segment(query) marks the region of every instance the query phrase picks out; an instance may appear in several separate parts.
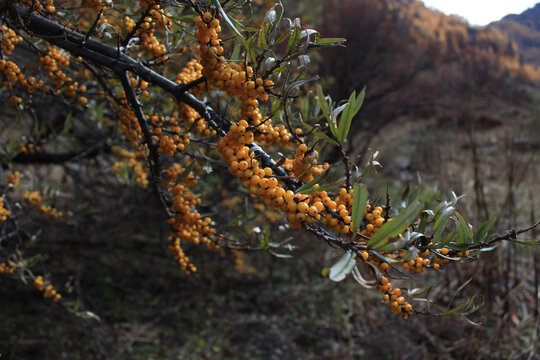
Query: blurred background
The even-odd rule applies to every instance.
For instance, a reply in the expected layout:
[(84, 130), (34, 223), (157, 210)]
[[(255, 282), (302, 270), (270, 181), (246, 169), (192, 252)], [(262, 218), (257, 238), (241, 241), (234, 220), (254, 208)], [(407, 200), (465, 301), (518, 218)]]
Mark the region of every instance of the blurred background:
[[(3, 281), (0, 290), (0, 359), (457, 359), (540, 359), (538, 299), (539, 249), (506, 243), (475, 262), (446, 265), (441, 271), (412, 278), (418, 287), (432, 286), (429, 295), (434, 311), (444, 311), (458, 286), (473, 278), (458, 296), (456, 302), (474, 294), (485, 299), (483, 308), (467, 317), (444, 318), (419, 314), (406, 320), (393, 316), (375, 292), (362, 288), (350, 279), (336, 284), (321, 276), (321, 271), (335, 262), (340, 253), (300, 232), (294, 233), (296, 249), (292, 258), (279, 258), (263, 251), (187, 251), (199, 271), (186, 276), (168, 255), (165, 243), (168, 229), (153, 193), (112, 182), (110, 172), (94, 166), (69, 173), (49, 165), (33, 164), (24, 171), (71, 188), (72, 198), (59, 197), (57, 205), (78, 204), (76, 223), (51, 222), (32, 249), (43, 257), (43, 273), (52, 273), (63, 294), (76, 299), (77, 311), (90, 311), (83, 319), (42, 298), (40, 293), (18, 281)], [(380, 173), (368, 179), (371, 197), (385, 199), (387, 191), (394, 200), (419, 184), (426, 193), (464, 195), (459, 209), (475, 225), (494, 218), (498, 233), (532, 224), (540, 217), (540, 3), (481, 25), (471, 25), (465, 17), (446, 14), (415, 0), (387, 0), (291, 1), (284, 1), (285, 17), (301, 17), (303, 25), (319, 30), (324, 37), (346, 37), (346, 47), (326, 49), (313, 56), (313, 72), (321, 75), (323, 87), (335, 99), (347, 98), (351, 92), (366, 87), (366, 99), (349, 135), (348, 152), (361, 164), (370, 150), (379, 151)], [(525, 239), (538, 239), (538, 232), (525, 235)], [(487, 2), (480, 12), (493, 6)], [(264, 1), (252, 1), (259, 7)], [(416, 308), (426, 308), (420, 301)]]

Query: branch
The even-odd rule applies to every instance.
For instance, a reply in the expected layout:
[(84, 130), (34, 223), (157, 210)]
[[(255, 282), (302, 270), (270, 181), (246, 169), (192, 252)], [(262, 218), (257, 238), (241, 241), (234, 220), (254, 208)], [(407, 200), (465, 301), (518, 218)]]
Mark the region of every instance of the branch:
[[(175, 97), (175, 99), (190, 106), (202, 116), (216, 132), (220, 136), (225, 136), (230, 127), (231, 123), (220, 115), (213, 109), (185, 90), (183, 85), (179, 85), (152, 70), (125, 54), (118, 51), (117, 47), (105, 44), (91, 38), (86, 39), (85, 35), (69, 29), (62, 25), (35, 14), (29, 9), (25, 9), (18, 6), (13, 6), (10, 16), (13, 23), (17, 25), (34, 36), (42, 38), (54, 45), (64, 49), (76, 56), (80, 56), (109, 69), (118, 74), (127, 71), (132, 72), (144, 80), (153, 84)], [(302, 185), (298, 180), (290, 178), (287, 173), (282, 167), (278, 167), (273, 159), (257, 144), (253, 143), (248, 146), (261, 160), (264, 167), (271, 167), (278, 176), (285, 176), (284, 181), (289, 189), (295, 190)]]
[[(505, 235), (501, 235), (497, 236), (491, 240), (486, 242), (474, 245), (469, 248), (469, 250), (473, 250), (488, 247), (498, 242), (503, 241), (510, 241), (516, 239), (518, 235), (530, 231), (534, 229), (540, 225), (540, 219), (536, 223), (530, 226), (516, 230), (514, 229), (508, 230)], [(540, 240), (536, 242), (540, 245)]]
[(362, 256), (359, 251), (368, 250), (367, 244), (363, 243), (357, 243), (345, 241), (342, 238), (334, 236), (325, 230), (316, 225), (310, 224), (305, 224), (304, 227), (307, 231), (313, 233), (314, 235), (330, 244), (333, 244), (341, 248), (346, 251), (350, 250), (356, 253), (359, 257), (363, 257)]
[(161, 202), (169, 217), (173, 216), (170, 210), (169, 201), (164, 194), (168, 193), (162, 188), (161, 175), (161, 163), (156, 143), (152, 139), (152, 135), (148, 127), (147, 121), (141, 105), (130, 82), (129, 73), (126, 71), (117, 74), (121, 81), (123, 87), (126, 94), (126, 98), (130, 107), (135, 114), (144, 138), (144, 142), (148, 148), (149, 152), (148, 166), (150, 170), (153, 186), (160, 199)]

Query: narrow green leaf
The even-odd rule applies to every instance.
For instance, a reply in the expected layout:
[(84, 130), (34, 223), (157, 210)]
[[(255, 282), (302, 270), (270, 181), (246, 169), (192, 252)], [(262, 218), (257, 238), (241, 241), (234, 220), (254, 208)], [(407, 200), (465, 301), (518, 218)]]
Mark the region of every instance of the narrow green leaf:
[[(455, 240), (457, 236), (455, 232), (453, 231), (449, 233), (444, 240), (440, 241), (438, 241), (432, 248), (430, 245), (430, 248), (437, 249), (439, 249), (451, 243)], [(448, 259), (452, 259), (451, 257), (447, 257)]]
[(297, 193), (308, 194), (312, 194), (328, 190), (334, 188), (341, 183), (342, 183), (342, 179), (339, 179), (334, 182), (316, 187), (313, 187), (314, 184), (307, 188), (300, 190), (300, 189), (296, 191)]
[(450, 300), (448, 307), (450, 307), (453, 303), (456, 296), (472, 281), (472, 277), (471, 277), (456, 289), (453, 294)]
[(353, 189), (353, 197), (352, 218), (351, 220), (353, 232), (356, 238), (357, 231), (362, 221), (366, 207), (368, 194), (366, 185), (362, 184), (354, 184)]
[(390, 221), (386, 222), (371, 238), (368, 242), (368, 245), (374, 247), (380, 247), (386, 244), (390, 239), (395, 237), (402, 233), (409, 226), (412, 221), (418, 214), (422, 210), (422, 206), (419, 201), (414, 201), (404, 210), (397, 216)]
[(318, 76), (314, 76), (306, 79), (302, 79), (295, 82), (290, 85), (287, 89), (284, 94), (285, 96), (289, 96), (287, 95), (296, 88), (304, 85), (310, 82), (312, 82), (318, 80), (319, 78)]
[(249, 61), (254, 64), (256, 61), (257, 53), (256, 53), (254, 44), (255, 42), (255, 36), (253, 36), (249, 38), (246, 45), (247, 53)]
[(423, 211), (421, 217), (421, 221), (417, 229), (418, 232), (423, 234), (424, 233), (427, 226), (428, 219), (429, 215), (429, 212), (425, 212), (428, 210), (424, 210), (426, 211)]
[(303, 126), (309, 131), (313, 131), (314, 137), (320, 138), (337, 146), (339, 145), (336, 141), (332, 139), (325, 134), (317, 130), (314, 131), (312, 126), (304, 122), (302, 122)]
[(469, 228), (469, 224), (467, 223), (463, 217), (459, 212), (455, 211), (454, 214), (457, 220), (457, 234), (458, 236), (456, 242), (459, 244), (463, 244), (470, 243), (471, 241), (471, 233)]
[(189, 176), (189, 175), (192, 171), (196, 163), (196, 162), (194, 159), (184, 170), (177, 178), (175, 185), (179, 184), (180, 183)]
[[(295, 19), (295, 26), (289, 38), (286, 49), (287, 54), (289, 54), (293, 51), (300, 41), (301, 37), (301, 30), (300, 26), (299, 19)], [(298, 24), (296, 24), (296, 20), (298, 20)]]
[(264, 237), (262, 238), (260, 246), (261, 249), (266, 250), (269, 248), (270, 238), (270, 227), (266, 223)]
[(81, 317), (79, 318), (91, 319), (95, 320), (99, 322), (101, 321), (101, 318), (96, 314), (90, 311), (84, 311), (80, 312), (75, 312), (76, 316)]
[(317, 100), (323, 114), (327, 119), (328, 120), (330, 120), (330, 116), (328, 108), (328, 103), (321, 87), (320, 84), (317, 84), (316, 88)]
[(525, 241), (514, 239), (509, 239), (509, 241), (517, 243), (522, 245), (531, 246), (540, 245), (540, 244), (539, 240), (533, 240)]
[(493, 225), (496, 219), (495, 216), (488, 221), (482, 224), (475, 234), (474, 237), (474, 243), (478, 243), (482, 242), (489, 241), (494, 232), (493, 227)]
[(355, 90), (352, 94), (351, 93), (348, 103), (341, 116), (338, 128), (338, 134), (337, 138), (339, 143), (343, 143), (347, 137), (352, 123), (352, 120), (358, 112), (362, 106), (365, 95), (365, 87), (357, 98)]
[(377, 251), (392, 252), (396, 250), (401, 249), (411, 244), (424, 234), (416, 232), (406, 232), (403, 237), (399, 238), (395, 241), (388, 243), (385, 245), (375, 248)]
[(454, 207), (449, 205), (446, 208), (442, 209), (439, 216), (435, 216), (438, 218), (435, 222), (434, 228), (433, 241), (432, 239), (433, 244), (437, 245), (443, 234), (447, 226), (451, 216), (454, 211)]
[(72, 112), (70, 110), (66, 117), (64, 123), (63, 129), (61, 133), (64, 134), (68, 134), (68, 133), (70, 130), (72, 125), (71, 120), (72, 116)]
[(258, 39), (257, 43), (258, 47), (265, 49), (269, 48), (268, 47), (268, 44), (266, 36), (267, 35), (268, 27), (269, 27), (268, 24), (263, 22), (262, 26), (259, 32), (257, 37)]
[(246, 39), (241, 34), (228, 16), (218, 0), (212, 0), (212, 2), (216, 7), (229, 27), (232, 31), (235, 37), (243, 44), (245, 48), (248, 48)]
[(466, 303), (464, 303), (452, 309), (442, 313), (440, 313), (437, 315), (444, 317), (448, 316), (457, 315), (461, 310), (465, 309)]
[(319, 38), (315, 44), (311, 46), (315, 47), (319, 47), (338, 46), (343, 46), (347, 39), (343, 38)]

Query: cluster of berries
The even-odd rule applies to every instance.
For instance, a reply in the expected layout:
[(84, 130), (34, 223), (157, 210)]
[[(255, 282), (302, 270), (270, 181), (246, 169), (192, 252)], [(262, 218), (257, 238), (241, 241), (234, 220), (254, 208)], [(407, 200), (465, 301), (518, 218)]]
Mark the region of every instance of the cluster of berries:
[(12, 215), (11, 211), (4, 208), (4, 197), (1, 197), (0, 195), (0, 222), (3, 222), (7, 220), (8, 216)]
[(0, 264), (0, 274), (12, 274), (15, 272), (16, 268), (11, 262), (3, 262), (1, 263)]
[(155, 34), (155, 30), (166, 30), (172, 25), (172, 19), (164, 13), (158, 4), (149, 4), (153, 7), (149, 12), (149, 16), (146, 16), (136, 30), (135, 28), (137, 24), (131, 17), (127, 16), (124, 19), (127, 32), (130, 33), (135, 29), (134, 35), (138, 37), (138, 44), (144, 52), (148, 53), (158, 61), (163, 61), (167, 60), (167, 56), (165, 56), (167, 49), (165, 45), (160, 43)]
[[(45, 73), (55, 87), (54, 94), (57, 96), (62, 93), (69, 97), (77, 97), (78, 102), (84, 105), (88, 102), (87, 98), (82, 95), (86, 92), (86, 85), (79, 85), (79, 83), (68, 76), (64, 70), (70, 66), (70, 57), (57, 47), (50, 46), (45, 53), (39, 53), (39, 60)], [(44, 89), (48, 92), (48, 87)]]
[(55, 302), (58, 302), (61, 298), (61, 294), (58, 293), (51, 284), (45, 284), (42, 276), (37, 276), (34, 280), (34, 285), (38, 290), (43, 292), (45, 297), (50, 298)]
[(194, 24), (199, 28), (194, 33), (200, 45), (199, 50), (200, 63), (203, 67), (202, 73), (206, 78), (209, 86), (209, 90), (218, 89), (226, 92), (229, 97), (236, 97), (240, 99), (240, 117), (245, 120), (257, 130), (253, 133), (257, 142), (264, 145), (276, 144), (285, 145), (289, 143), (292, 137), (285, 127), (272, 125), (271, 119), (264, 119), (259, 109), (259, 100), (264, 102), (269, 99), (268, 91), (274, 87), (273, 80), (256, 77), (252, 67), (243, 63), (227, 62), (223, 55), (224, 48), (219, 36), (221, 28), (218, 18), (213, 17), (211, 13), (207, 12), (201, 17), (195, 17)]
[(205, 244), (209, 249), (216, 245), (211, 239), (217, 233), (212, 227), (212, 222), (210, 218), (202, 218), (200, 214), (196, 211), (195, 207), (202, 201), (197, 197), (186, 187), (196, 184), (196, 180), (192, 172), (178, 183), (178, 178), (187, 170), (176, 163), (167, 169), (163, 177), (164, 188), (168, 189), (172, 197), (170, 209), (175, 214), (168, 219), (168, 223), (171, 227), (171, 233), (168, 238), (169, 245), (169, 249), (179, 263), (182, 269), (188, 273), (196, 271), (196, 267), (191, 263), (181, 247), (181, 241), (186, 241), (197, 245), (201, 243)]

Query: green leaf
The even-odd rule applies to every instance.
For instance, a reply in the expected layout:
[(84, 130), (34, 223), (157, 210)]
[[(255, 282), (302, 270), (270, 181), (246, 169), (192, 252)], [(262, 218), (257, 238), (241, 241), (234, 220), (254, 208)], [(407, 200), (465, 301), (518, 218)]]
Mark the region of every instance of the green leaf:
[(328, 103), (321, 87), (318, 83), (316, 87), (317, 100), (323, 114), (327, 119), (328, 120), (330, 120), (330, 116), (328, 108)]
[(376, 248), (377, 251), (392, 252), (396, 250), (401, 249), (409, 245), (415, 241), (420, 237), (424, 235), (423, 234), (416, 232), (407, 232), (400, 238), (399, 238), (395, 241), (387, 244), (383, 246), (379, 247)]
[(75, 312), (76, 316), (86, 319), (91, 319), (95, 320), (99, 322), (101, 321), (100, 317), (96, 314), (90, 311), (80, 311), (82, 312), (77, 311)]
[(357, 231), (362, 221), (366, 207), (367, 201), (367, 187), (363, 184), (354, 184), (353, 189), (353, 195), (352, 218), (351, 220), (353, 232), (356, 238)]
[(338, 282), (343, 280), (353, 269), (356, 263), (355, 256), (353, 252), (349, 250), (330, 268), (329, 277), (332, 281)]
[(302, 125), (309, 131), (313, 133), (315, 137), (322, 139), (333, 144), (337, 146), (339, 145), (336, 141), (332, 139), (325, 134), (320, 131), (317, 130), (313, 131), (313, 127), (305, 122), (302, 122)]
[(450, 307), (453, 303), (456, 296), (472, 281), (472, 277), (471, 277), (456, 289), (453, 294), (450, 300), (448, 307)]
[(362, 106), (365, 95), (365, 87), (360, 94), (356, 98), (356, 93), (355, 91), (351, 94), (347, 105), (343, 111), (340, 120), (338, 130), (338, 134), (337, 138), (339, 143), (343, 143), (347, 137), (348, 134), (354, 117), (358, 112)]
[(287, 89), (284, 94), (284, 96), (288, 96), (288, 94), (296, 88), (304, 85), (307, 83), (315, 81), (319, 79), (319, 77), (318, 76), (315, 76), (305, 79), (298, 80), (291, 84)]
[(522, 245), (531, 246), (540, 245), (540, 244), (539, 240), (533, 240), (525, 241), (514, 239), (509, 239), (509, 241), (517, 243)]
[(489, 241), (490, 239), (493, 235), (494, 231), (493, 226), (496, 219), (495, 216), (488, 221), (482, 224), (477, 231), (474, 236), (474, 243), (479, 243)]
[(345, 46), (344, 44), (347, 40), (343, 38), (318, 38), (315, 44), (310, 44), (309, 48), (318, 48), (336, 46)]
[(451, 216), (454, 211), (454, 207), (447, 204), (447, 207), (441, 210), (440, 214), (437, 216), (436, 214), (437, 220), (435, 221), (433, 237), (432, 241), (434, 245), (438, 245), (439, 241), (441, 238), (447, 226)]
[(65, 135), (66, 133), (67, 135), (70, 129), (71, 129), (72, 123), (71, 124), (72, 113), (70, 110), (66, 117), (64, 123), (63, 129), (61, 133)]
[(249, 48), (246, 40), (238, 30), (234, 24), (228, 16), (218, 0), (212, 0), (212, 2), (216, 7), (229, 27), (232, 31), (234, 35), (242, 44), (245, 48)]
[(265, 250), (269, 249), (270, 237), (270, 227), (266, 223), (264, 236), (261, 241), (260, 246), (261, 249)]
[(290, 54), (298, 44), (300, 42), (301, 36), (301, 32), (302, 32), (300, 24), (300, 19), (296, 18), (294, 21), (294, 28), (290, 37), (289, 38), (286, 49), (287, 54)]
[(313, 187), (313, 185), (317, 184), (324, 176), (324, 175), (312, 181), (302, 185), (298, 190), (296, 190), (297, 193), (306, 194), (312, 194), (328, 190), (335, 187), (343, 181), (341, 179), (331, 183), (317, 187)]
[(442, 313), (438, 314), (440, 316), (449, 316), (458, 315), (463, 316), (468, 315), (476, 311), (484, 304), (483, 298), (481, 303), (477, 305), (475, 304), (474, 303), (476, 298), (477, 297), (473, 295), (464, 303), (452, 309)]
[(395, 237), (402, 233), (406, 229), (421, 210), (422, 206), (419, 201), (414, 201), (404, 210), (397, 216), (384, 224), (379, 229), (371, 238), (368, 242), (368, 246), (377, 247), (381, 247), (387, 243), (390, 239)]
[(421, 221), (417, 229), (418, 232), (424, 234), (425, 230), (426, 229), (429, 215), (429, 210), (424, 210), (422, 213), (421, 217)]
[(455, 211), (454, 213), (457, 220), (457, 234), (458, 236), (456, 242), (459, 244), (463, 244), (470, 243), (471, 241), (471, 233), (469, 225), (462, 216), (459, 212)]
[[(437, 249), (439, 249), (451, 243), (455, 240), (457, 236), (455, 232), (453, 231), (447, 235), (445, 239), (436, 243), (435, 246), (430, 246), (430, 248)], [(444, 258), (450, 259), (454, 259), (455, 261), (455, 258), (447, 257)], [(440, 256), (442, 256), (444, 257), (443, 255)]]
[(260, 48), (267, 49), (269, 48), (269, 41), (272, 41), (273, 33), (276, 27), (277, 17), (277, 13), (275, 8), (281, 4), (275, 4), (272, 8), (268, 10), (262, 23), (261, 28), (258, 34), (258, 43), (257, 43)]
[(184, 170), (177, 178), (175, 185), (177, 185), (187, 178), (192, 171), (195, 165), (196, 161), (194, 159)]
[(232, 61), (240, 61), (241, 59), (241, 52), (242, 46), (240, 46), (237, 42), (234, 46), (232, 54), (231, 54), (229, 59)]
[(438, 314), (439, 316), (443, 316), (443, 317), (447, 316), (458, 315), (458, 313), (466, 307), (467, 303), (464, 303), (452, 309), (442, 313)]
[(317, 96), (317, 100), (323, 114), (326, 118), (328, 122), (332, 135), (337, 139), (338, 138), (337, 133), (338, 135), (337, 126), (335, 122), (335, 119), (332, 119), (330, 115), (328, 102), (322, 90), (322, 88), (318, 83), (316, 89)]
[(251, 63), (256, 63), (256, 60), (257, 54), (255, 51), (255, 47), (254, 45), (255, 41), (255, 37), (253, 36), (249, 38), (246, 45), (247, 53), (249, 59)]

